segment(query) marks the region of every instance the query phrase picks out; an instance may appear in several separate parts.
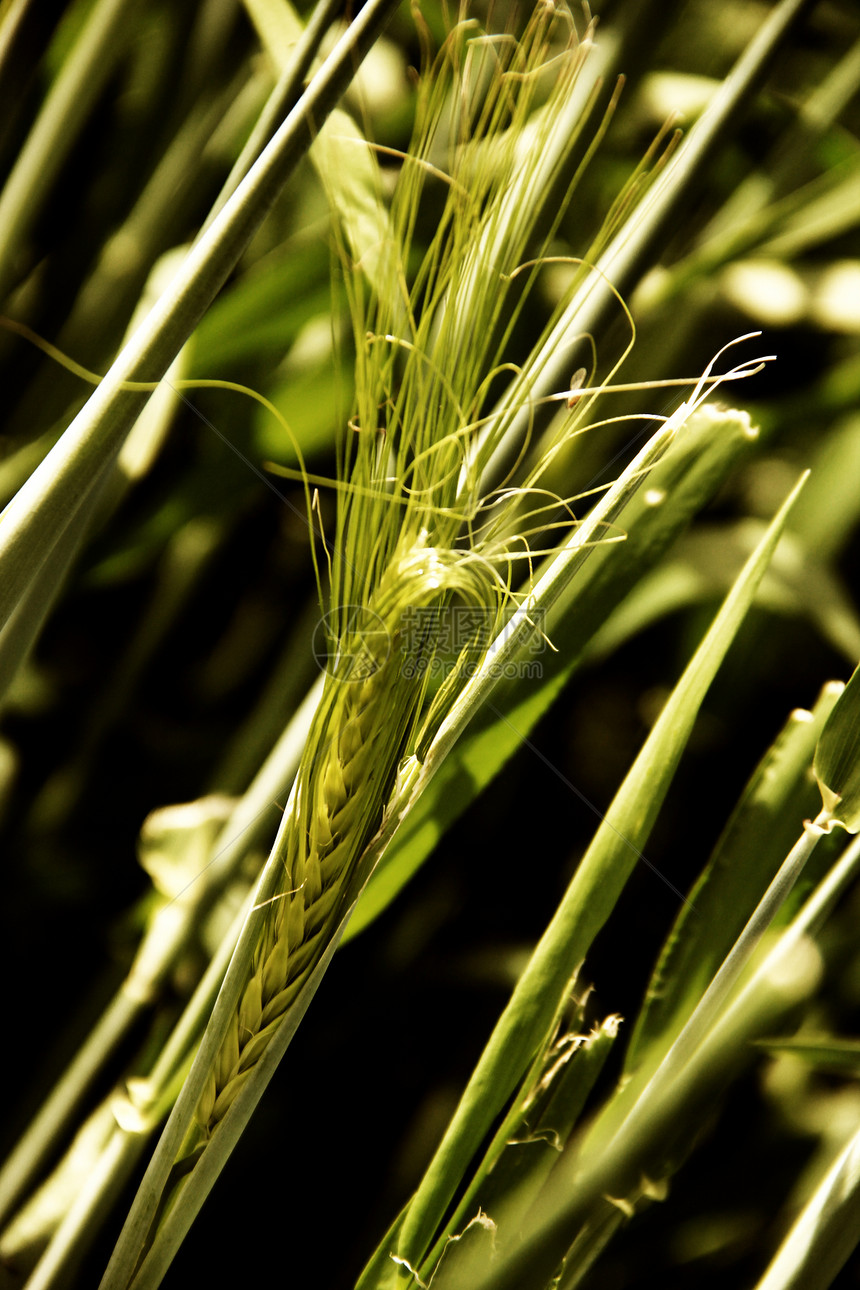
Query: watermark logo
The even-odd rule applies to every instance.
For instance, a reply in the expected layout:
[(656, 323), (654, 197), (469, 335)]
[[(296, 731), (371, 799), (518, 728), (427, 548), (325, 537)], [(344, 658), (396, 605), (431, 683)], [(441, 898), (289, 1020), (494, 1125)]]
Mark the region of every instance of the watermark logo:
[(487, 659), (487, 652), (499, 629), (497, 614), (491, 609), (466, 605), (407, 607), (401, 614), (392, 633), (380, 616), (365, 607), (348, 606), (322, 617), (313, 634), (313, 652), (319, 667), (344, 681), (365, 681), (387, 663), (396, 647), (400, 674), (408, 679), (445, 680), (455, 669), (465, 680), (484, 667), (498, 679), (541, 679), (543, 672), (540, 657), (549, 645), (543, 627), (544, 614), (539, 610), (515, 627), (514, 654), (508, 653), (504, 662)]
[(514, 654), (501, 663), (485, 656), (499, 629), (498, 617), (492, 609), (467, 605), (439, 607), (409, 607), (401, 616), (401, 666), (405, 675), (412, 677), (426, 676), (435, 680), (444, 680), (455, 668), (465, 680), (483, 668), (497, 679), (523, 677), (540, 680), (543, 668), (538, 659), (547, 647), (547, 639), (543, 629), (543, 611), (522, 620), (514, 630)]
[[(361, 606), (344, 606), (337, 613), (328, 612), (317, 624), (312, 637), (312, 649), (318, 665), (322, 671), (330, 673), (345, 681), (364, 681), (377, 672), (388, 660), (392, 647), (391, 636), (382, 618), (373, 611)], [(338, 638), (338, 627), (343, 634)]]

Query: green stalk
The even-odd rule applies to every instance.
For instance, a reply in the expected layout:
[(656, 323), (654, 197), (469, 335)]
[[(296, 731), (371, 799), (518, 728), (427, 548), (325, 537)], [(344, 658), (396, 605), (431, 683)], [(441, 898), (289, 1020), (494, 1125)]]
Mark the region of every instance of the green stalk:
[(847, 1141), (843, 1144), (789, 1230), (763, 1276), (756, 1284), (755, 1290), (827, 1290), (856, 1249), (858, 1226), (860, 1222), (860, 1131), (855, 1127)]
[(27, 1280), (27, 1290), (59, 1290), (69, 1284), (69, 1277), (74, 1274), (116, 1200), (129, 1179), (147, 1142), (147, 1136), (141, 1133), (127, 1133), (117, 1128), (111, 1135), (80, 1188), (48, 1247)]
[(781, 0), (765, 21), (661, 175), (597, 261), (595, 272), (587, 274), (542, 346), (510, 388), (492, 418), (505, 418), (505, 435), (486, 467), (486, 477), (490, 482), (500, 476), (526, 434), (535, 401), (567, 386), (571, 368), (571, 343), (578, 344), (584, 334), (598, 335), (617, 306), (617, 294), (628, 296), (672, 226), (683, 203), (688, 202), (703, 171), (726, 138), (744, 106), (759, 85), (779, 45), (813, 0)]
[[(127, 490), (129, 482), (115, 462), (92, 497), (93, 509), (76, 511), (67, 526), (64, 540), (57, 549), (54, 559), (41, 565), (0, 630), (0, 709), (11, 685), (35, 645), (44, 623), (59, 597), (77, 555), (89, 536), (119, 505)], [(157, 441), (171, 422), (175, 408), (174, 400), (163, 397), (168, 391), (162, 385), (135, 423), (139, 432)], [(178, 376), (182, 368), (181, 354), (167, 371)], [(84, 764), (74, 767), (78, 777), (84, 772)]]
[(24, 1136), (6, 1160), (0, 1173), (0, 1228), (4, 1225), (68, 1129), (69, 1122), (79, 1109), (87, 1090), (92, 1087), (106, 1061), (129, 1031), (140, 1013), (140, 1002), (124, 991), (119, 991), (103, 1014)]
[(726, 825), (706, 865), (677, 916), (653, 970), (645, 998), (628, 1039), (624, 1063), (625, 1083), (651, 1055), (665, 1050), (692, 1011), (737, 938), (795, 838), (798, 815), (815, 816), (820, 806), (820, 794), (808, 776), (818, 737), (843, 685), (832, 681), (824, 686), (811, 712), (795, 709), (755, 770)]
[(304, 79), (318, 53), (322, 39), (342, 8), (341, 0), (317, 0), (316, 6), (302, 33), (287, 59), (255, 125), (230, 172), (204, 226), (208, 227), (261, 153), (286, 113), (292, 109), (299, 97)]
[(90, 506), (103, 478), (150, 392), (130, 387), (130, 383), (158, 381), (205, 312), (311, 142), (315, 131), (337, 103), (360, 61), (395, 8), (397, 0), (370, 0), (311, 82), (307, 91), (205, 234), (195, 244), (182, 267), (74, 422), (6, 509), (0, 529), (0, 555), (4, 576), (0, 600), (0, 622), (4, 622), (39, 569), (49, 560), (79, 508)]
[(857, 874), (860, 863), (860, 842), (855, 839), (779, 939), (670, 1085), (655, 1096), (639, 1100), (623, 1129), (591, 1151), (587, 1159), (571, 1154), (562, 1164), (552, 1197), (522, 1246), (504, 1266), (484, 1277), (469, 1290), (541, 1290), (566, 1251), (578, 1226), (602, 1194), (617, 1195), (619, 1186), (639, 1169), (647, 1169), (648, 1158), (683, 1124), (685, 1115), (707, 1092), (749, 1042), (767, 1032), (785, 1012), (810, 993), (820, 978), (821, 960), (810, 938)]
[(133, 29), (132, 15), (137, 7), (128, 0), (97, 0), (82, 31), (56, 79), (0, 196), (0, 300), (4, 300), (17, 281), (19, 257), (31, 227), (97, 98), (123, 53), (128, 35)]
[[(255, 1079), (246, 1083), (239, 1091), (220, 1125), (216, 1150), (204, 1151), (181, 1194), (181, 1203), (174, 1204), (152, 1239), (150, 1232), (174, 1160), (180, 1149), (186, 1123), (181, 1112), (193, 1109), (206, 1078), (206, 1063), (217, 1055), (217, 1031), (208, 1043), (205, 1035), (194, 1064), (203, 1078), (194, 1079), (194, 1069), (187, 1079), (140, 1186), (100, 1286), (100, 1290), (156, 1290), (270, 1080), (304, 1014), (337, 947), (349, 913), (348, 909), (315, 967), (311, 970), (289, 1013), (255, 1068)], [(228, 1010), (223, 987), (212, 1013), (213, 1020)], [(250, 919), (246, 921), (233, 957), (241, 956), (243, 939), (247, 940)]]
[[(397, 1258), (404, 1260), (400, 1272), (381, 1284), (397, 1284), (407, 1276), (404, 1267), (420, 1268), (457, 1189), (494, 1118), (510, 1096), (547, 1031), (566, 985), (611, 911), (638, 858), (668, 787), (703, 697), (746, 610), (783, 527), (799, 484), (778, 514), (738, 580), (650, 734), (578, 868), (557, 911), (534, 952), (471, 1077), (447, 1131), (406, 1212), (397, 1244)], [(369, 1290), (376, 1281), (361, 1281), (362, 1290)]]
[[(199, 922), (216, 897), (235, 876), (245, 856), (271, 834), (277, 802), (287, 796), (304, 747), (312, 716), (319, 703), (322, 677), (296, 712), (256, 777), (221, 830), (202, 872), (182, 900), (168, 903), (158, 911), (148, 927), (126, 979), (74, 1060), (0, 1171), (0, 1224), (12, 1212), (58, 1144), (68, 1133), (87, 1094), (130, 1030), (151, 1008), (195, 933)], [(165, 1054), (179, 1045), (187, 1059), (189, 1036), (195, 1032), (199, 996), (195, 992), (168, 1041)]]
[[(93, 1160), (81, 1191), (55, 1231), (28, 1281), (29, 1290), (57, 1290), (68, 1283), (69, 1270), (93, 1244), (150, 1139), (169, 1108), (176, 1082), (188, 1065), (193, 1048), (199, 1040), (228, 965), (251, 901), (249, 896), (231, 925), (148, 1076), (126, 1080), (126, 1094), (113, 1093), (87, 1121), (93, 1123), (107, 1111), (115, 1128), (102, 1149)], [(46, 1200), (47, 1184), (38, 1191), (34, 1204), (41, 1205)], [(129, 997), (119, 994), (116, 1004)], [(56, 1175), (49, 1181), (63, 1182)]]
[(815, 149), (856, 94), (860, 80), (860, 41), (856, 41), (846, 53), (824, 82), (814, 90), (787, 128), (767, 166), (746, 178), (732, 194), (701, 234), (696, 247), (674, 267), (652, 300), (665, 301), (681, 292), (685, 286), (759, 246), (771, 235), (779, 233), (782, 211), (789, 217), (798, 206), (802, 207), (810, 198), (801, 185), (806, 182), (812, 192), (818, 187), (812, 179), (814, 172), (811, 162)]
[(46, 620), (68, 577), (80, 545), (91, 528), (91, 515), (76, 516), (67, 529), (68, 541), (60, 547), (54, 560), (41, 566), (34, 574), (21, 596), (0, 629), (0, 708), (23, 663), (29, 656)]
[[(820, 838), (828, 833), (826, 816), (823, 811), (817, 820), (805, 822), (803, 832), (778, 871), (715, 975), (669, 1048), (647, 1079), (634, 1078), (621, 1094), (616, 1105), (607, 1111), (610, 1125), (614, 1114), (618, 1120), (617, 1135), (636, 1134), (641, 1127), (637, 1121), (637, 1109), (666, 1094), (696, 1052), (705, 1041), (723, 1011), (742, 973), (797, 881)], [(624, 1105), (632, 1101), (634, 1106), (625, 1119)]]

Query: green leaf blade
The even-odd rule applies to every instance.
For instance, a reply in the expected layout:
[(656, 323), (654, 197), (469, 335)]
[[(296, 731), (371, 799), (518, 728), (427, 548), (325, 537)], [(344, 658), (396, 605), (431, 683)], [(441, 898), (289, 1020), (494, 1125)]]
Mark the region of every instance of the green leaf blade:
[(780, 735), (759, 763), (700, 877), (690, 893), (689, 902), (681, 908), (655, 969), (626, 1054), (625, 1071), (629, 1074), (644, 1060), (651, 1044), (666, 1044), (693, 1007), (729, 950), (796, 837), (804, 816), (816, 814), (817, 795), (807, 776), (818, 736), (836, 699), (835, 687), (827, 686), (811, 712), (793, 712)]
[(486, 1047), (447, 1132), (405, 1218), (398, 1255), (413, 1267), (419, 1265), (480, 1142), (529, 1062), (556, 1009), (563, 990), (611, 912), (645, 844), (707, 690), (747, 610), (783, 530), (789, 511), (804, 481), (804, 476), (789, 496), (747, 564), (668, 701), (608, 811)]
[(851, 834), (860, 831), (860, 666), (858, 666), (833, 708), (817, 745), (813, 766), (822, 796), (825, 817), (821, 823), (838, 824)]

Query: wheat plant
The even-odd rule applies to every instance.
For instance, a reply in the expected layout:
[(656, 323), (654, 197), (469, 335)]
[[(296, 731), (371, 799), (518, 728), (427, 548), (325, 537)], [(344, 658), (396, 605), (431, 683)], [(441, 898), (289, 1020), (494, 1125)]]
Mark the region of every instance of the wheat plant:
[[(860, 856), (838, 839), (857, 828), (857, 684), (821, 686), (860, 656), (860, 623), (835, 567), (857, 521), (855, 375), (846, 357), (802, 404), (763, 402), (789, 286), (836, 348), (851, 316), (832, 283), (850, 279), (856, 223), (858, 35), (849, 9), (786, 1), (721, 21), (697, 6), (699, 78), (661, 73), (690, 35), (673, 6), (609, 4), (605, 16), (552, 3), (404, 8), (375, 0), (345, 25), (327, 0), (303, 17), (283, 0), (179, 6), (79, 0), (49, 30), (25, 2), (0, 10), (0, 80), (15, 108), (5, 135), (0, 247), (8, 379), (0, 641), (9, 777), (49, 701), (52, 640), (88, 596), (134, 597), (134, 625), (66, 751), (23, 778), (9, 833), (37, 874), (52, 875), (89, 814), (119, 854), (106, 752), (119, 736), (128, 772), (136, 735), (124, 726), (157, 660), (182, 673), (182, 633), (197, 614), (207, 633), (234, 550), (252, 587), (215, 645), (193, 641), (193, 678), (166, 703), (201, 707), (158, 743), (168, 780), (124, 782), (121, 820), (133, 819), (149, 884), (122, 936), (120, 981), (63, 1076), (47, 1058), (43, 1104), (0, 1170), (2, 1285), (148, 1287), (198, 1278), (212, 1185), (239, 1176), (271, 1083), (293, 1078), (289, 1131), (256, 1167), (285, 1181), (287, 1210), (307, 1191), (343, 1235), (343, 1267), (323, 1235), (273, 1259), (295, 1279), (374, 1290), (484, 1290), (635, 1283), (650, 1230), (659, 1233), (666, 1284), (723, 1273), (719, 1193), (685, 1262), (682, 1171), (695, 1170), (694, 1140), (729, 1087), (747, 1088), (757, 1054), (772, 1076), (766, 1097), (818, 1144), (777, 1229), (747, 1225), (736, 1275), (765, 1287), (831, 1284), (853, 1248), (855, 1109), (832, 1142), (814, 1110), (825, 1098), (817, 1067), (857, 1070), (852, 1040), (826, 1033), (849, 1019), (851, 892)], [(467, 1057), (452, 1077), (441, 1020), (418, 1039), (431, 1078), (457, 1085), (444, 1125), (438, 1115), (365, 1218), (371, 1157), (394, 1127), (400, 1021), (387, 1023), (358, 1169), (320, 1166), (307, 1129), (313, 1044), (326, 1045), (325, 1018), (373, 1017), (343, 966), (390, 954), (413, 968), (441, 901), (431, 875), (457, 847), (476, 900), (539, 907), (511, 973), (494, 944), (496, 1024), (468, 1024)], [(536, 742), (576, 674), (592, 675), (680, 616), (690, 630), (667, 650), (663, 698), (634, 742), (618, 717), (605, 740), (596, 698), (582, 702), (592, 748), (571, 777)], [(569, 836), (565, 881), (550, 866), (556, 829), (523, 789), (531, 835), (458, 845), (494, 780), (510, 784), (521, 749), (583, 803), (605, 758), (597, 825)], [(752, 753), (751, 694), (765, 683), (772, 632), (742, 623), (755, 598), (816, 637), (801, 683), (788, 674), (778, 713), (807, 703)], [(695, 782), (696, 741), (718, 685), (738, 764), (733, 799)], [(339, 1052), (321, 1115), (343, 1139), (364, 1123), (350, 1048)], [(779, 54), (797, 59), (811, 30), (821, 51), (796, 78), (811, 90), (793, 114), (760, 89)], [(646, 877), (675, 903), (648, 925), (653, 974), (638, 947), (630, 892)], [(264, 1267), (233, 1192), (230, 1237), (214, 1237), (216, 1269), (241, 1231), (242, 1266)], [(744, 115), (777, 143), (733, 181)], [(79, 167), (81, 217), (59, 231), (46, 215)], [(267, 490), (276, 521), (269, 544), (248, 545)], [(673, 817), (692, 866), (676, 866), (659, 833)], [(814, 453), (801, 421), (840, 415)], [(687, 525), (717, 497), (742, 517)], [(22, 53), (44, 92), (18, 92)], [(55, 977), (65, 943), (58, 927), (47, 957)], [(728, 818), (722, 832), (707, 815), (712, 795)], [(212, 741), (206, 703), (226, 714)], [(735, 308), (728, 335), (713, 319)]]

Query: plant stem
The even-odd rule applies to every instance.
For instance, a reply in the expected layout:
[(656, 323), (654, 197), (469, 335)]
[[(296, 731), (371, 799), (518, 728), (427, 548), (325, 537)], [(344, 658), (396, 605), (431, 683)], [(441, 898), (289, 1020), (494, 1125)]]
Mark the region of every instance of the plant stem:
[(66, 159), (97, 97), (125, 48), (125, 42), (134, 25), (129, 18), (135, 7), (129, 0), (97, 0), (72, 52), (63, 65), (0, 196), (0, 301), (5, 299), (16, 280), (20, 250), (61, 166)]
[(620, 1131), (591, 1151), (586, 1162), (577, 1151), (562, 1161), (554, 1192), (539, 1222), (512, 1258), (501, 1268), (485, 1277), (473, 1290), (540, 1290), (568, 1249), (577, 1228), (601, 1194), (618, 1195), (618, 1187), (637, 1170), (647, 1169), (648, 1158), (675, 1126), (683, 1122), (683, 1112), (720, 1078), (733, 1056), (758, 1037), (817, 983), (820, 960), (813, 950), (804, 955), (803, 946), (849, 884), (856, 878), (860, 859), (860, 839), (854, 839), (732, 1003), (727, 1008), (674, 1080), (653, 1097), (639, 1100)]
[(0, 599), (0, 622), (4, 622), (40, 567), (51, 558), (78, 509), (88, 506), (150, 392), (134, 388), (133, 383), (158, 381), (211, 303), (321, 125), (349, 83), (357, 65), (396, 6), (397, 0), (370, 0), (313, 79), (305, 94), (207, 231), (193, 247), (183, 265), (71, 426), (7, 507), (0, 536), (4, 581)]

